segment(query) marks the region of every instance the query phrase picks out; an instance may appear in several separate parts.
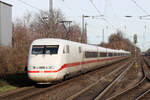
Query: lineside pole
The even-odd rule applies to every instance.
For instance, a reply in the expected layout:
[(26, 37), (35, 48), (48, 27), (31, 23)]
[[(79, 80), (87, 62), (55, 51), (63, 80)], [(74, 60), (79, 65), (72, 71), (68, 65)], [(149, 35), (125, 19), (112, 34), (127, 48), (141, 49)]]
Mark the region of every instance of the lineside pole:
[(50, 30), (49, 35), (50, 33), (49, 37), (53, 37), (53, 33), (54, 35), (53, 30), (53, 16), (54, 18), (53, 11), (53, 0), (49, 0), (49, 26), (50, 24), (49, 28), (49, 32)]

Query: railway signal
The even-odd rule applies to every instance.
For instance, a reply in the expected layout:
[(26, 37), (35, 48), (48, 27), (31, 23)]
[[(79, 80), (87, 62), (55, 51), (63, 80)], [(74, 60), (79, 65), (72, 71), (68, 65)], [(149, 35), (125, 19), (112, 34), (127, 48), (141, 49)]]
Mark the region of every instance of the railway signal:
[(135, 60), (136, 58), (136, 47), (137, 39), (137, 35), (135, 34), (133, 38), (134, 38), (135, 50)]
[(137, 35), (135, 33), (134, 38), (134, 42), (136, 45), (137, 41)]

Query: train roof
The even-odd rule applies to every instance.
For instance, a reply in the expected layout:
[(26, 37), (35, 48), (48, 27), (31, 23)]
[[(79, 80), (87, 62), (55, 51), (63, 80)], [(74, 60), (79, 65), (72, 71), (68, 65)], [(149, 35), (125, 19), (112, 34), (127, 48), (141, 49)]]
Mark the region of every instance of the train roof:
[(83, 45), (85, 48), (86, 49), (91, 48), (88, 50), (93, 50), (97, 48), (102, 51), (104, 52), (108, 51), (106, 52), (111, 52), (118, 53), (116, 52), (125, 53), (131, 53), (123, 50), (117, 50), (106, 48), (93, 45), (85, 44), (71, 41), (62, 39), (54, 38), (44, 38), (42, 39), (38, 39), (33, 41), (31, 45), (52, 45), (50, 44), (57, 45), (77, 45), (82, 47)]
[[(65, 45), (69, 44), (67, 45), (75, 45), (84, 46), (87, 47), (85, 46), (90, 47), (88, 46), (93, 47), (98, 47), (98, 46), (86, 44), (72, 41), (62, 39), (52, 38), (44, 38), (42, 39), (38, 39), (33, 41), (32, 44), (33, 45), (47, 45), (54, 44)], [(104, 49), (103, 47), (99, 47), (99, 48)]]
[(65, 40), (61, 39), (49, 38), (45, 38), (41, 39), (38, 39), (33, 41), (32, 44), (33, 45), (44, 45), (57, 44), (65, 44), (69, 42), (72, 42), (70, 41)]

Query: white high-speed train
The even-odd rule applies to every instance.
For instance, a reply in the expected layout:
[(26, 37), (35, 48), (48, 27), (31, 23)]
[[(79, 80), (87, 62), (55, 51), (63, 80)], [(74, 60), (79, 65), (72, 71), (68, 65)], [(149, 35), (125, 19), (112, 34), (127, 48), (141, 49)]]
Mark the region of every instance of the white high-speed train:
[(106, 64), (109, 64), (119, 60), (125, 59), (125, 58), (129, 57), (130, 54), (131, 53), (123, 50), (116, 50), (100, 47), (91, 45), (83, 44), (66, 40), (60, 39), (46, 38), (44, 39), (39, 39), (32, 42), (29, 53), (28, 62), (28, 66), (27, 71), (28, 69), (28, 75), (30, 79), (38, 83), (47, 83), (56, 81), (64, 79), (64, 78), (73, 76), (77, 74), (84, 73), (91, 70), (96, 69)]

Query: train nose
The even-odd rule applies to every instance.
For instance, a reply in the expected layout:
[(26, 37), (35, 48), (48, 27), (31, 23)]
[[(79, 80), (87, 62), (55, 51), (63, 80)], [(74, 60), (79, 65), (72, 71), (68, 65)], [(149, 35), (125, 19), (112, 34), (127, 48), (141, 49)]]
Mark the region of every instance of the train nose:
[(52, 82), (56, 81), (57, 79), (57, 73), (46, 73), (38, 71), (34, 72), (35, 71), (28, 71), (28, 77), (32, 80), (38, 83)]

